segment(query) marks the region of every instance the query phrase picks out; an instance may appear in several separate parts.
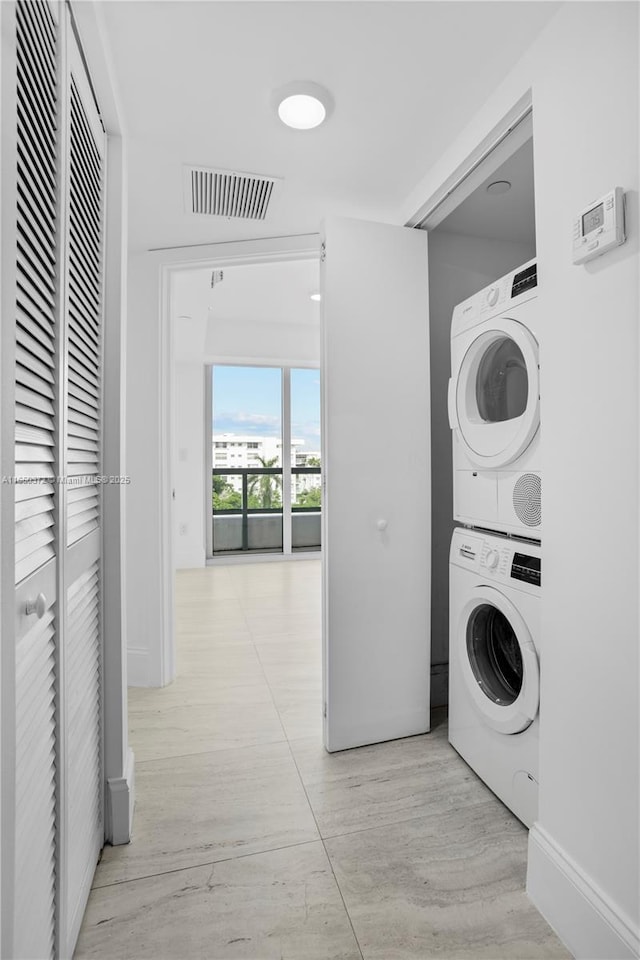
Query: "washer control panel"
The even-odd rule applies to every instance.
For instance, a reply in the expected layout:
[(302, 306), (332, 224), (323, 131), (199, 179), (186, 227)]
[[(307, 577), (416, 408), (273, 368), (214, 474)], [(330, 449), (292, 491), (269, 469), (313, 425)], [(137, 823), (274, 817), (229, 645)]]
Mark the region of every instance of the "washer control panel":
[(541, 547), (537, 544), (509, 537), (486, 534), (480, 531), (457, 528), (453, 534), (450, 559), (452, 564), (473, 570), (489, 582), (496, 581), (509, 582), (515, 587), (514, 581), (518, 581), (517, 585), (528, 592), (537, 592), (541, 585)]
[(499, 573), (503, 578), (508, 573), (510, 550), (508, 545), (502, 545), (496, 541), (490, 541), (483, 541), (480, 556), (480, 568)]
[(524, 553), (514, 552), (511, 570), (511, 577), (518, 580), (538, 586), (541, 586), (541, 560), (539, 556), (532, 556)]

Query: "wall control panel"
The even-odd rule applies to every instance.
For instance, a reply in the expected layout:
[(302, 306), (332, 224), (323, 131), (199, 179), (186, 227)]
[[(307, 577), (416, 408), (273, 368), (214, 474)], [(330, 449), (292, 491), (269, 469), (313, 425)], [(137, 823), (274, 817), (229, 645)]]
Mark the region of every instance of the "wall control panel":
[(624, 208), (624, 192), (621, 187), (616, 187), (597, 200), (591, 203), (580, 212), (573, 225), (573, 264), (582, 264), (602, 255), (625, 241)]

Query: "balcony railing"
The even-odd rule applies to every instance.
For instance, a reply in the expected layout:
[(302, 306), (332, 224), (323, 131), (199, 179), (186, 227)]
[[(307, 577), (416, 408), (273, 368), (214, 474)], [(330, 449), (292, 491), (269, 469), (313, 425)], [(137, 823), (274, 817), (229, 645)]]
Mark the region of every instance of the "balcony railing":
[[(275, 506), (248, 506), (251, 497), (264, 501), (269, 499), (262, 490), (262, 494), (251, 490), (254, 478), (267, 477), (279, 477), (271, 492), (282, 491), (283, 467), (237, 467), (212, 468), (212, 515), (213, 555), (241, 552), (281, 552), (283, 548), (283, 504)], [(321, 506), (304, 506), (291, 502), (291, 542), (293, 551), (320, 549)], [(213, 503), (216, 477), (236, 478), (240, 480), (240, 491), (234, 488), (234, 492), (240, 494), (240, 506), (215, 507)], [(321, 475), (321, 467), (291, 467), (291, 478), (304, 475)]]

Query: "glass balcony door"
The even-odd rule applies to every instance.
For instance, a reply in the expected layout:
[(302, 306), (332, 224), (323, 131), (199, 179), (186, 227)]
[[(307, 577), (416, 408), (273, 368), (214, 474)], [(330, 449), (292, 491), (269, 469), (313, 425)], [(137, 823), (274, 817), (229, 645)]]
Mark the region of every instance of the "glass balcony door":
[(207, 508), (207, 540), (209, 557), (253, 553), (285, 553), (320, 550), (320, 403), (318, 370), (224, 365), (209, 367), (206, 434), (208, 467), (211, 478), (211, 514)]

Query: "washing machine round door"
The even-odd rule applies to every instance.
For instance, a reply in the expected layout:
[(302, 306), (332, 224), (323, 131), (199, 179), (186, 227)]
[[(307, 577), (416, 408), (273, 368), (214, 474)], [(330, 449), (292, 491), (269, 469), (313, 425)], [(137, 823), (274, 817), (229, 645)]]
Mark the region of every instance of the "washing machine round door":
[(512, 602), (498, 590), (489, 586), (478, 586), (462, 609), (457, 632), (457, 655), (468, 692), (485, 720), (492, 727), (503, 734), (514, 734), (526, 729), (536, 717), (539, 705), (539, 669), (537, 652), (526, 623)]
[(491, 329), (482, 331), (472, 340), (461, 361), (455, 383), (454, 416), (453, 425), (469, 459), (481, 468), (488, 469), (504, 466), (514, 461), (527, 449), (539, 426), (539, 385), (538, 344), (527, 327), (515, 320), (500, 318), (491, 322)]

